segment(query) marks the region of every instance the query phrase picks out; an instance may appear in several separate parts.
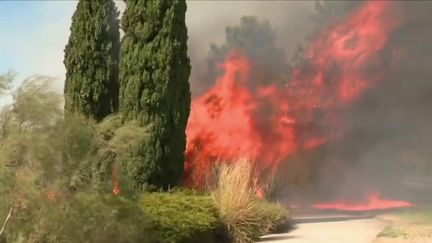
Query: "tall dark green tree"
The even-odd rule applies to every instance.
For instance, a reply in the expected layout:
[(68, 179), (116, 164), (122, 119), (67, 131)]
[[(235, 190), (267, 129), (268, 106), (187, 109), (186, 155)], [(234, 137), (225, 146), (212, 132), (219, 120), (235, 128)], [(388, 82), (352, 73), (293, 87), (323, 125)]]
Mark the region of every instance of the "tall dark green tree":
[(181, 179), (183, 169), (186, 140), (185, 130), (190, 110), (191, 101), (189, 79), (191, 66), (187, 51), (187, 28), (185, 22), (186, 4), (184, 0), (144, 0), (140, 1), (126, 1), (126, 9), (122, 18), (122, 27), (125, 33), (121, 47), (120, 74), (120, 108), (125, 120), (138, 120), (142, 126), (149, 126), (149, 133), (147, 138), (129, 160), (124, 162), (126, 173), (131, 177), (137, 186), (149, 184), (166, 187), (176, 185)]
[(78, 113), (98, 121), (110, 114), (114, 112), (118, 109), (118, 65), (120, 42), (118, 13), (115, 4), (112, 0), (80, 0), (77, 5), (77, 8), (72, 18), (71, 32), (68, 43), (65, 49), (65, 56), (64, 63), (66, 68), (65, 93), (65, 109), (66, 113)]

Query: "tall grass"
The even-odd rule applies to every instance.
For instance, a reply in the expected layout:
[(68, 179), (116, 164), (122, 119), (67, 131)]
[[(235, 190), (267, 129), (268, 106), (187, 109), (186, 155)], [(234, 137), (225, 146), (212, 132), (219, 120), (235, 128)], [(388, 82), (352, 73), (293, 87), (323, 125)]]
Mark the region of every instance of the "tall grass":
[(212, 195), (218, 208), (221, 221), (224, 223), (233, 237), (235, 242), (253, 242), (256, 234), (259, 230), (260, 224), (260, 218), (256, 211), (255, 202), (256, 204), (256, 195), (257, 183), (253, 176), (253, 167), (249, 160), (245, 158), (242, 158), (235, 162), (227, 164), (222, 164), (218, 172), (216, 189), (212, 191)]
[(242, 243), (253, 242), (261, 236), (278, 227), (281, 222), (285, 223), (289, 217), (288, 211), (279, 204), (270, 203), (263, 199), (257, 198), (257, 193), (261, 188), (258, 182), (253, 163), (245, 157), (238, 160), (227, 164), (222, 164), (218, 171), (217, 175), (216, 188), (211, 192), (219, 212), (219, 216), (221, 221), (228, 229), (235, 243)]

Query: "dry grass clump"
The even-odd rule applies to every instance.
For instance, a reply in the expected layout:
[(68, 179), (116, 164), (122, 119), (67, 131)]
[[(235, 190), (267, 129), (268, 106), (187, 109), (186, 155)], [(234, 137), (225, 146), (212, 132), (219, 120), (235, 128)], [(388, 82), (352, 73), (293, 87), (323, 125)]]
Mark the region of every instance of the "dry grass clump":
[(216, 188), (212, 193), (214, 199), (218, 208), (221, 221), (225, 224), (236, 242), (253, 242), (254, 236), (259, 230), (260, 222), (260, 218), (256, 211), (255, 202), (256, 204), (256, 196), (255, 196), (257, 185), (252, 176), (253, 170), (252, 165), (249, 160), (243, 158), (233, 163), (227, 164), (223, 164), (219, 170)]
[(216, 188), (211, 192), (219, 212), (219, 216), (221, 221), (227, 228), (234, 242), (241, 243), (253, 242), (258, 239), (261, 235), (265, 234), (274, 229), (282, 222), (286, 222), (289, 216), (288, 211), (279, 204), (270, 203), (265, 200), (257, 198), (256, 194), (259, 189), (252, 162), (246, 158), (242, 158), (234, 162), (227, 164), (223, 164), (219, 169), (217, 176)]

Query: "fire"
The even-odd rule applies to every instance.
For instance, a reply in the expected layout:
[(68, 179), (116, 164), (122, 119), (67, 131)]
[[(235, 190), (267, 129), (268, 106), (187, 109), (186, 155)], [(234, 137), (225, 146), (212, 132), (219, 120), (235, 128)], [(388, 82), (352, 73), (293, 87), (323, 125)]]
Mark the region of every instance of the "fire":
[[(275, 93), (275, 89), (253, 92), (247, 87), (250, 64), (248, 59), (239, 52), (232, 52), (223, 65), (225, 73), (218, 81), (217, 85), (206, 94), (192, 101), (192, 108), (187, 129), (186, 174), (193, 169), (192, 182), (202, 183), (205, 176), (210, 172), (216, 159), (229, 160), (244, 155), (254, 160), (262, 160), (270, 164), (277, 162), (286, 154), (294, 152), (296, 144), (294, 142), (294, 131), (289, 122), (278, 122), (284, 118), (283, 114), (275, 114), (265, 117), (255, 113), (264, 111), (266, 104)], [(272, 126), (274, 130), (260, 130), (259, 126)], [(275, 108), (272, 103), (270, 108)], [(271, 142), (273, 146), (268, 146)]]
[(118, 173), (119, 167), (117, 163), (115, 162), (113, 165), (112, 171), (113, 187), (113, 193), (114, 195), (118, 195), (120, 192), (120, 190), (118, 178)]
[(223, 73), (217, 80), (216, 84), (206, 93), (192, 101), (191, 112), (187, 128), (187, 139), (185, 173), (185, 183), (190, 186), (197, 187), (204, 185), (216, 161), (232, 161), (241, 156), (247, 156), (257, 163), (263, 170), (275, 171), (283, 160), (302, 150), (313, 149), (341, 136), (345, 127), (341, 120), (340, 113), (368, 88), (376, 84), (388, 71), (388, 67), (379, 55), (385, 46), (389, 35), (395, 30), (399, 23), (397, 19), (392, 13), (391, 2), (381, 1), (379, 2), (367, 2), (353, 12), (342, 22), (329, 27), (310, 45), (303, 63), (294, 70), (283, 87), (272, 84), (250, 85), (250, 76), (254, 61), (239, 50), (232, 50), (226, 57), (225, 62), (220, 65)]
[(313, 207), (319, 209), (327, 209), (347, 211), (360, 211), (377, 210), (384, 209), (399, 208), (410, 207), (414, 204), (406, 201), (392, 200), (380, 198), (380, 196), (377, 192), (367, 197), (367, 201), (363, 202), (355, 202), (343, 201), (343, 200), (331, 202), (322, 203), (314, 204)]
[(118, 195), (120, 192), (119, 184), (118, 181), (114, 181), (113, 193), (116, 195)]
[(58, 193), (54, 190), (49, 190), (45, 192), (45, 195), (47, 198), (48, 199), (52, 202), (54, 203), (57, 202), (59, 194), (58, 196)]

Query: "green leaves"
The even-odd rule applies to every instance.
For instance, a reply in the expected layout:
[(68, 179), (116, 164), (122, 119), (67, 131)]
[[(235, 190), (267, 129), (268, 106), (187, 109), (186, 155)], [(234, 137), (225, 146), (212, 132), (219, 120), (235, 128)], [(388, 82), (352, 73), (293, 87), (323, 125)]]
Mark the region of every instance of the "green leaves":
[(178, 1), (163, 0), (159, 1), (127, 1), (126, 9), (122, 18), (122, 25), (125, 35), (122, 42), (120, 66), (120, 109), (125, 120), (137, 120), (141, 126), (152, 125), (148, 132), (148, 137), (126, 163), (126, 173), (136, 181), (136, 187), (140, 188), (146, 184), (153, 184), (157, 186), (169, 187), (179, 183), (183, 169), (185, 145), (186, 143), (185, 132), (190, 106), (190, 91), (188, 79), (190, 72), (190, 63), (187, 53), (187, 29), (185, 23), (186, 2), (182, 0)]
[(61, 96), (50, 89), (51, 82), (53, 81), (51, 77), (38, 76), (34, 76), (25, 80), (23, 84), (17, 90), (13, 95), (14, 102), (11, 111), (15, 118), (16, 122), (20, 123), (20, 129), (25, 129), (30, 127), (43, 129), (42, 128), (52, 125), (57, 119), (61, 118), (61, 108), (60, 106)]
[[(8, 242), (106, 242), (112, 240), (116, 242), (142, 242), (146, 233), (140, 225), (144, 220), (139, 212), (133, 217), (124, 218), (124, 214), (132, 215), (140, 210), (130, 198), (111, 195), (111, 188), (98, 188), (90, 184), (91, 177), (95, 177), (106, 186), (110, 186), (108, 175), (94, 173), (94, 171), (101, 170), (111, 171), (111, 160), (102, 156), (105, 151), (121, 154), (127, 152), (128, 147), (145, 134), (142, 129), (131, 122), (122, 127), (121, 120), (117, 117), (111, 117), (98, 126), (81, 116), (70, 116), (64, 121), (59, 98), (50, 88), (50, 78), (34, 76), (24, 81), (22, 85), (12, 92), (12, 104), (1, 108), (0, 125), (3, 131), (0, 135), (0, 192), (2, 196), (0, 202), (0, 218), (4, 218), (12, 206), (13, 213), (5, 231)], [(69, 186), (71, 181), (78, 176), (82, 179), (89, 179), (73, 192)]]
[(118, 110), (118, 62), (120, 45), (120, 41), (118, 13), (113, 0), (80, 0), (75, 13), (72, 19), (71, 34), (67, 45), (65, 49), (65, 56), (64, 63), (66, 67), (65, 94), (65, 109), (67, 113), (74, 114), (80, 114), (98, 121)]
[(150, 223), (149, 232), (160, 242), (206, 242), (208, 239), (200, 241), (198, 238), (199, 234), (211, 233), (214, 229), (218, 219), (217, 209), (211, 197), (206, 195), (194, 195), (179, 191), (180, 192), (156, 193), (145, 193), (141, 195), (139, 202), (140, 206)]

